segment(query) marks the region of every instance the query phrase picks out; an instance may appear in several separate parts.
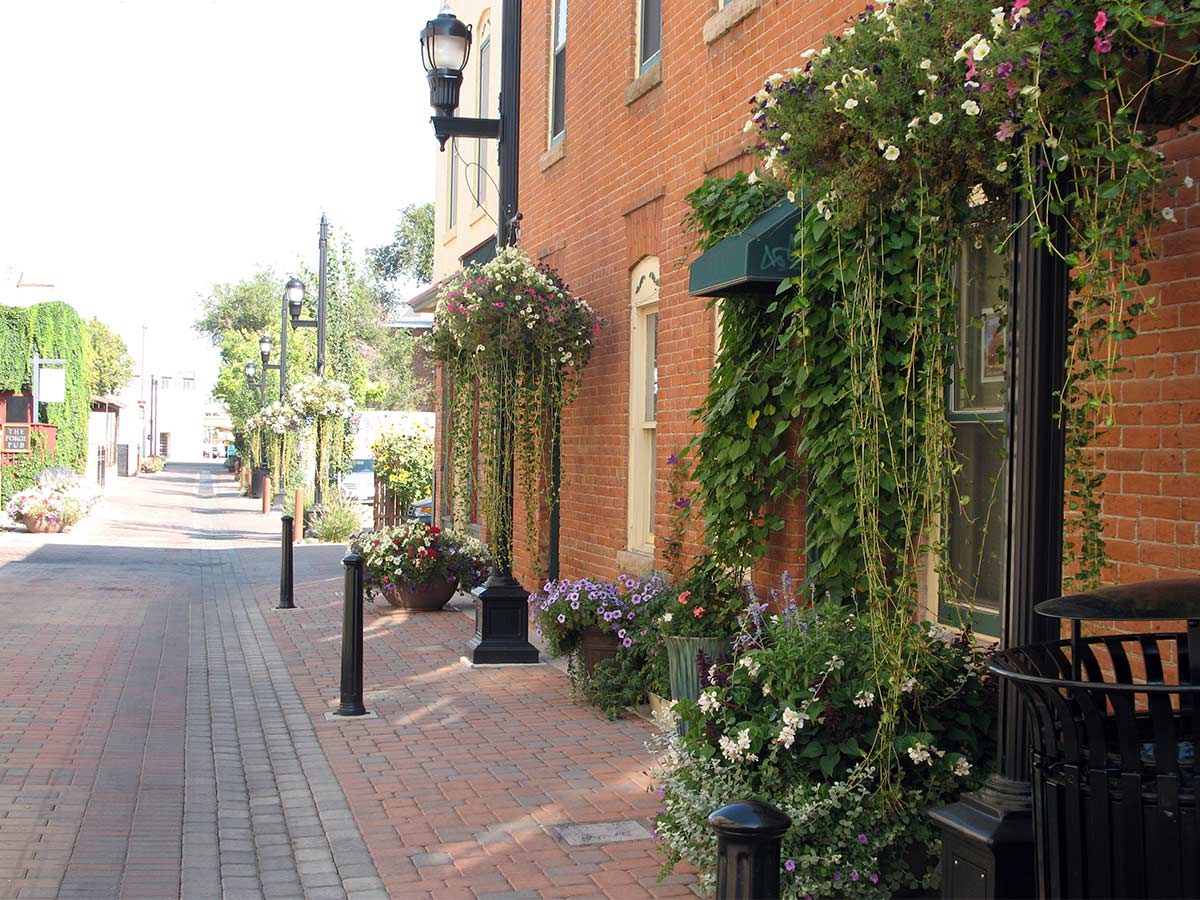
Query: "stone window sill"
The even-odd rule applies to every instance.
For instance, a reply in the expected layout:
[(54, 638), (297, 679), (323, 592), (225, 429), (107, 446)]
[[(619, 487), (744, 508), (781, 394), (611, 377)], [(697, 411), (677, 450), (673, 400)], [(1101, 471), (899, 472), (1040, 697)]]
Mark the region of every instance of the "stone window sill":
[(660, 57), (644, 72), (632, 81), (626, 88), (624, 93), (625, 105), (629, 106), (662, 82), (662, 61)]
[(711, 44), (727, 33), (739, 23), (761, 7), (762, 0), (730, 0), (725, 7), (714, 14), (706, 21), (703, 27), (703, 38), (706, 44)]
[(545, 171), (565, 157), (565, 136), (551, 144), (549, 148), (540, 156), (539, 163), (541, 171)]
[(617, 567), (620, 572), (636, 576), (647, 576), (654, 570), (655, 560), (653, 552), (647, 551), (622, 549), (618, 550), (616, 559)]

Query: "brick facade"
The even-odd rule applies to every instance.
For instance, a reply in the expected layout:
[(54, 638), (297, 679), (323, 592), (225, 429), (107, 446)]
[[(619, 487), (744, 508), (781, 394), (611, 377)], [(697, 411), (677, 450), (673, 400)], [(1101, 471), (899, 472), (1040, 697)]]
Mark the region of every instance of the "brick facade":
[[(666, 459), (695, 433), (691, 413), (705, 397), (715, 338), (715, 315), (704, 299), (687, 296), (688, 264), (695, 258), (694, 237), (681, 229), (687, 209), (683, 197), (709, 175), (727, 175), (754, 165), (742, 135), (748, 100), (768, 74), (796, 65), (800, 53), (863, 6), (858, 2), (797, 3), (792, 0), (732, 0), (718, 13), (716, 0), (663, 0), (663, 47), (659, 73), (634, 80), (636, 0), (571, 2), (567, 43), (566, 137), (548, 150), (550, 0), (526, 0), (523, 27), (521, 158), (522, 246), (534, 257), (549, 262), (608, 320), (584, 377), (582, 391), (564, 421), (560, 558), (563, 577), (613, 577), (625, 544), (629, 388), (630, 272), (641, 257), (660, 257), (657, 531), (659, 563), (670, 514)], [(1118, 386), (1119, 417), (1108, 442), (1107, 532), (1113, 565), (1108, 578), (1118, 582), (1200, 573), (1200, 200), (1194, 187), (1183, 202), (1175, 201), (1178, 223), (1162, 229), (1162, 258), (1154, 264), (1151, 290), (1162, 296), (1157, 315), (1142, 322), (1142, 335), (1125, 346), (1130, 371)], [(757, 579), (766, 582), (785, 569), (803, 574), (804, 502), (798, 498)], [(1172, 139), (1163, 147), (1200, 181), (1200, 134)], [(527, 585), (535, 583), (531, 562), (524, 550), (518, 507), (515, 574)]]

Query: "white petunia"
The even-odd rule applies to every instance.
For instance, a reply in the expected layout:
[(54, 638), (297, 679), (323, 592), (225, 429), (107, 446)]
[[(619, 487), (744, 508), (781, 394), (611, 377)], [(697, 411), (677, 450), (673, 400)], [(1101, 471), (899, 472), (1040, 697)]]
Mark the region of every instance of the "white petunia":
[(756, 124), (752, 118), (745, 123), (743, 130), (744, 133), (748, 133), (754, 130), (756, 126)]
[(817, 52), (815, 48), (809, 48), (800, 54), (802, 59), (809, 59), (814, 56), (815, 56)]
[(932, 60), (927, 58), (922, 60), (919, 64), (919, 68), (923, 70), (929, 70), (932, 65)]
[(795, 203), (796, 199), (796, 195), (794, 191), (788, 191), (786, 196), (790, 203)]
[(751, 172), (748, 178), (748, 183), (753, 184), (758, 183), (759, 179), (757, 172), (757, 170)]
[(1173, 208), (1166, 207), (1161, 210), (1162, 217), (1167, 221), (1174, 223), (1177, 221), (1176, 214)]
[(981, 38), (973, 49), (973, 58), (977, 61), (983, 60), (990, 52), (991, 48), (986, 39)]
[(894, 145), (888, 145), (882, 156), (889, 162), (894, 161), (900, 156), (900, 150)]
[(942, 122), (944, 117), (941, 112), (934, 112), (929, 116), (928, 120), (931, 125), (936, 125)]
[(1194, 186), (1195, 182), (1194, 178), (1190, 175), (1185, 177), (1183, 182), (1185, 187), (1190, 188)]
[(844, 108), (848, 110), (856, 108), (859, 104), (858, 100), (854, 98), (848, 98), (844, 104)]
[(968, 116), (976, 116), (980, 114), (981, 109), (978, 103), (972, 99), (962, 102), (961, 107)]
[(663, 623), (670, 623), (673, 619), (673, 613), (667, 611), (662, 618)]

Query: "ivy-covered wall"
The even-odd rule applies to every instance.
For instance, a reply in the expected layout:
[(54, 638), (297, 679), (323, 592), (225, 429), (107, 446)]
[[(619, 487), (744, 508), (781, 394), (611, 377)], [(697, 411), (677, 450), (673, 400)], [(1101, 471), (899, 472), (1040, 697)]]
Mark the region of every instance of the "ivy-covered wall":
[(58, 425), (56, 455), (56, 463), (83, 472), (86, 465), (90, 372), (92, 362), (86, 324), (71, 306), (61, 302), (49, 302), (25, 308), (0, 307), (0, 391), (26, 391), (31, 385), (31, 359), (35, 349), (42, 358), (66, 359), (66, 394), (64, 402), (44, 405), (47, 423)]

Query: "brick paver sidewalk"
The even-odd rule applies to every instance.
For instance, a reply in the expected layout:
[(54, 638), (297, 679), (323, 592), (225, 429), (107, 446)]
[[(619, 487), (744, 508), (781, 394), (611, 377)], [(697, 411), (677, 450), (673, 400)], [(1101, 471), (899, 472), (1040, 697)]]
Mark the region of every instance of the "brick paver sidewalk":
[(0, 532), (0, 897), (448, 897), (690, 896), (690, 874), (655, 882), (659, 861), (648, 833), (656, 806), (647, 778), (649, 725), (637, 719), (613, 722), (571, 701), (566, 676), (551, 667), (471, 668), (459, 660), (472, 623), (458, 611), (407, 616), (367, 606), (366, 701), (379, 719), (327, 722), (323, 714), (336, 705), (341, 602), (341, 547), (301, 546), (296, 549), (298, 611), (277, 611), (279, 517), (259, 515), (218, 466), (172, 466), (154, 478), (119, 480), (97, 516), (71, 534), (41, 537)]

